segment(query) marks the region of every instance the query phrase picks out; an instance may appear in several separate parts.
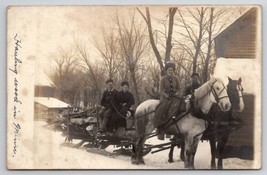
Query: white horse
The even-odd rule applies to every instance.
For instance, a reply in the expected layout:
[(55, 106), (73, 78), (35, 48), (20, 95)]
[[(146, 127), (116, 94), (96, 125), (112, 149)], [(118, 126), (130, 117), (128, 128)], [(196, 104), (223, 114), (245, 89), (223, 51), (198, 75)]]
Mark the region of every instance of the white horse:
[[(191, 112), (175, 122), (171, 120), (164, 125), (169, 127), (163, 129), (164, 133), (177, 136), (183, 135), (185, 142), (185, 168), (194, 168), (194, 158), (200, 138), (201, 138), (202, 134), (206, 128), (206, 121), (199, 116), (196, 116), (195, 111), (194, 114)], [(135, 117), (136, 132), (135, 133), (133, 149), (132, 162), (134, 164), (144, 164), (143, 154), (142, 154), (145, 142), (151, 132), (157, 127), (159, 127), (155, 125), (155, 110), (161, 101), (157, 100), (147, 100), (139, 105), (136, 110)], [(205, 114), (208, 113), (213, 103), (217, 103), (222, 111), (230, 111), (231, 105), (225, 86), (220, 79), (216, 78), (212, 78), (200, 87), (201, 88), (196, 89), (194, 94), (195, 98), (195, 109), (200, 111)], [(176, 110), (172, 108), (179, 107), (178, 101), (173, 100), (173, 103), (169, 109), (170, 110)], [(171, 118), (172, 116), (168, 116)]]

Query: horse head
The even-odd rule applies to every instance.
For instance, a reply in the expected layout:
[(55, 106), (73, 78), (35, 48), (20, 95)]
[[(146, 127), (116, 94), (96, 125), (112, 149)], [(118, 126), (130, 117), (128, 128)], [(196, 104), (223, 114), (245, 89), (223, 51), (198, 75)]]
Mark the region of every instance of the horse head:
[(210, 94), (211, 100), (213, 103), (217, 103), (221, 110), (221, 111), (225, 112), (230, 110), (231, 108), (231, 103), (227, 93), (227, 90), (224, 84), (221, 79), (212, 77), (211, 78), (209, 81), (210, 89), (211, 87)]
[(239, 112), (242, 112), (244, 109), (243, 92), (243, 88), (241, 84), (242, 80), (240, 77), (238, 80), (232, 80), (229, 76), (228, 79), (229, 82), (227, 86), (227, 92), (229, 96), (232, 107), (232, 110)]

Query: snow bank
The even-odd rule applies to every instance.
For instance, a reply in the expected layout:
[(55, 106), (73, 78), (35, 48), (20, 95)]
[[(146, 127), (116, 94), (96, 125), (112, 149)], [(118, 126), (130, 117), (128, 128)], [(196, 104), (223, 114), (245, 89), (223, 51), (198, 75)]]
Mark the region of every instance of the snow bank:
[(227, 76), (233, 79), (238, 79), (240, 76), (242, 79), (242, 84), (245, 93), (250, 93), (254, 94), (260, 90), (260, 76), (261, 78), (260, 71), (260, 66), (257, 59), (240, 59), (232, 58), (234, 59), (228, 58), (218, 58), (216, 64), (214, 71), (214, 75), (213, 76), (221, 78), (225, 84), (228, 84), (228, 80)]
[[(35, 168), (38, 169), (184, 169), (184, 163), (179, 159), (180, 149), (175, 148), (174, 155), (174, 163), (168, 163), (168, 150), (167, 150), (153, 154), (149, 154), (144, 157), (146, 165), (132, 165), (130, 156), (122, 156), (110, 157), (93, 153), (91, 152), (87, 152), (85, 147), (77, 148), (68, 147), (63, 145), (65, 138), (61, 136), (61, 132), (54, 132), (44, 127), (45, 123), (43, 122), (35, 122), (35, 134), (37, 134), (34, 141), (35, 142), (34, 155)], [(198, 169), (210, 169), (210, 152), (209, 143), (205, 141), (200, 143), (195, 157), (195, 167)], [(224, 163), (225, 169), (233, 169), (231, 168), (244, 169), (249, 168), (253, 161), (242, 160), (234, 158), (236, 159), (225, 159)], [(170, 140), (161, 141), (154, 137), (146, 142), (149, 144), (154, 144), (167, 142)], [(110, 151), (114, 150), (113, 146), (110, 146), (105, 150)], [(78, 143), (78, 140), (74, 140), (73, 144), (74, 143)]]

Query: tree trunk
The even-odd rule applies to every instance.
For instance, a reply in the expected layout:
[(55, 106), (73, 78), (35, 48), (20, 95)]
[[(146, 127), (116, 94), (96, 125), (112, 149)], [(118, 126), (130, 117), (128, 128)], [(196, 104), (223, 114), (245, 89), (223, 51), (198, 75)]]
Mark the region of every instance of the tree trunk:
[(140, 104), (140, 99), (138, 89), (138, 87), (135, 75), (134, 71), (130, 70), (132, 80), (134, 87), (134, 92), (135, 100), (135, 104), (138, 105)]
[(152, 27), (151, 22), (150, 14), (149, 9), (150, 8), (146, 7), (146, 18), (143, 16), (147, 24), (148, 28), (150, 42), (154, 53), (156, 57), (157, 61), (158, 62), (160, 66), (161, 74), (163, 75), (165, 74), (164, 67), (162, 60), (162, 58), (157, 48), (154, 40)]
[(170, 8), (169, 11), (169, 20), (168, 35), (166, 42), (166, 47), (165, 58), (165, 62), (170, 61), (171, 52), (172, 48), (172, 38), (173, 28), (174, 20), (174, 16), (177, 10), (177, 8)]
[(213, 41), (212, 37), (213, 31), (212, 33), (213, 19), (213, 14), (214, 8), (211, 8), (210, 14), (210, 18), (208, 32), (209, 36), (208, 37), (208, 48), (206, 57), (205, 61), (202, 75), (203, 79), (203, 82), (206, 82), (208, 79), (208, 69), (211, 56), (212, 46)]
[(196, 45), (195, 46), (196, 51), (195, 52), (193, 60), (193, 73), (196, 73), (197, 65), (197, 60), (200, 52), (202, 39), (203, 35), (203, 26), (204, 10), (202, 6), (200, 15), (199, 28), (199, 34)]

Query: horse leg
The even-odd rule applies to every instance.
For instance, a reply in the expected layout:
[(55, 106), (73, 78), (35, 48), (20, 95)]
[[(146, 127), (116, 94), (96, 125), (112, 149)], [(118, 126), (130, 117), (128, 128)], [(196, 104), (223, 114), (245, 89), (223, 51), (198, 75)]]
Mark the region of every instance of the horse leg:
[(173, 160), (173, 154), (174, 148), (176, 145), (175, 144), (171, 144), (171, 148), (170, 149), (168, 162), (171, 163), (175, 162)]
[(194, 160), (198, 145), (202, 135), (200, 135), (196, 137), (193, 139), (193, 142), (191, 150), (192, 150), (191, 155), (192, 168), (195, 169), (194, 164)]
[(185, 168), (193, 169), (191, 168), (193, 168), (192, 161), (192, 150), (193, 138), (188, 136), (186, 137), (185, 138), (185, 163), (184, 161)]
[(215, 161), (216, 155), (216, 143), (215, 138), (211, 137), (209, 139), (210, 143), (211, 153), (211, 169), (216, 169), (216, 165)]
[(228, 135), (226, 135), (222, 136), (222, 137), (218, 143), (217, 147), (218, 151), (218, 169), (223, 169), (223, 152), (226, 144), (228, 140)]
[(138, 165), (138, 159), (137, 159), (139, 151), (138, 153), (138, 145), (139, 139), (138, 139), (136, 140), (135, 140), (132, 147), (133, 147), (132, 150), (132, 155), (131, 160), (132, 164), (137, 165)]
[(185, 144), (184, 139), (181, 144), (180, 160), (181, 159), (183, 161), (185, 161), (185, 154), (184, 156), (185, 148)]
[(140, 138), (138, 145), (138, 157), (137, 158), (139, 166), (140, 165), (145, 164), (143, 157), (143, 152), (145, 140), (146, 140), (144, 136)]

